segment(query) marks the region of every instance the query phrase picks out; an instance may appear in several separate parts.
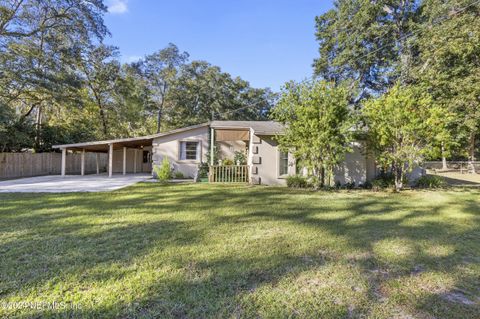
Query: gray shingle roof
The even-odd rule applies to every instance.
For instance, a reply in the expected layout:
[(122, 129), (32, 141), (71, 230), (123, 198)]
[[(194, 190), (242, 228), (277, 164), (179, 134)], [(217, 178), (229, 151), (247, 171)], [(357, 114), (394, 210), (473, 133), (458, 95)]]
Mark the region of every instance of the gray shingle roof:
[(99, 141), (93, 141), (81, 143), (54, 145), (53, 148), (60, 148), (79, 149), (95, 146), (98, 148), (102, 146), (107, 146), (111, 143), (119, 143), (127, 145), (144, 144), (150, 142), (155, 138), (181, 132), (206, 126), (219, 129), (221, 128), (226, 129), (248, 129), (252, 128), (257, 135), (271, 135), (282, 134), (284, 130), (284, 126), (278, 122), (270, 121), (213, 121), (200, 124), (194, 125), (156, 134), (131, 138), (123, 138)]
[(273, 121), (211, 121), (210, 126), (214, 128), (245, 128), (249, 129), (252, 128), (256, 134), (261, 135), (271, 135), (282, 134), (284, 130), (284, 126), (281, 123)]

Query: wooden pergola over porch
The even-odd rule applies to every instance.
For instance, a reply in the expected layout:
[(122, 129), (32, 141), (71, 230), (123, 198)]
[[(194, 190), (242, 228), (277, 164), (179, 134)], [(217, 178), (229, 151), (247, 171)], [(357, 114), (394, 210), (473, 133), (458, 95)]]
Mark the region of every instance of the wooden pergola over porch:
[(214, 149), (217, 142), (233, 142), (240, 141), (245, 142), (248, 151), (251, 135), (252, 133), (250, 128), (246, 127), (226, 127), (211, 125), (210, 138), (210, 152), (209, 175), (209, 182), (224, 182), (231, 183), (233, 182), (248, 183), (250, 174), (250, 166), (245, 164), (239, 165), (239, 163), (233, 163), (233, 165), (217, 165), (214, 162)]
[(137, 138), (130, 138), (111, 140), (89, 142), (72, 144), (58, 145), (52, 147), (62, 150), (61, 167), (61, 175), (65, 177), (66, 169), (67, 151), (81, 152), (81, 175), (85, 175), (85, 153), (88, 152), (97, 153), (96, 160), (96, 173), (99, 174), (100, 170), (98, 156), (99, 153), (108, 153), (108, 164), (107, 169), (109, 178), (113, 176), (113, 156), (114, 150), (123, 149), (123, 167), (122, 174), (126, 176), (127, 158), (127, 149), (134, 149), (134, 174), (137, 173), (137, 151), (140, 150), (147, 146), (152, 146), (153, 137), (141, 137)]

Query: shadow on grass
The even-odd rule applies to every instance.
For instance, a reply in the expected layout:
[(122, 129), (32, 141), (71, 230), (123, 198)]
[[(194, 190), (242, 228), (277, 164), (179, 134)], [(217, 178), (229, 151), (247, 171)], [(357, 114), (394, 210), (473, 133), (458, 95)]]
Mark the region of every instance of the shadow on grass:
[[(414, 315), (448, 318), (478, 318), (480, 289), (478, 269), (479, 265), (480, 225), (479, 193), (475, 191), (445, 193), (445, 202), (418, 203), (411, 194), (331, 193), (317, 193), (265, 187), (190, 185), (167, 186), (140, 184), (111, 194), (73, 194), (60, 198), (54, 195), (20, 195), (7, 199), (0, 210), (0, 215), (5, 222), (0, 228), (5, 233), (20, 233), (0, 245), (2, 282), (0, 297), (8, 297), (54, 279), (60, 268), (62, 275), (73, 274), (103, 265), (121, 264), (125, 268), (137, 258), (150, 254), (153, 249), (179, 248), (178, 256), (158, 262), (182, 271), (182, 276), (165, 276), (148, 283), (141, 296), (128, 303), (121, 300), (113, 304), (92, 306), (73, 312), (52, 311), (51, 315), (87, 317), (163, 317), (186, 318), (238, 316), (243, 317), (258, 317), (258, 309), (245, 310), (244, 297), (265, 286), (275, 288), (282, 279), (331, 264), (344, 263), (357, 267), (368, 282), (368, 288), (365, 294), (370, 304), (364, 309), (351, 310), (347, 305), (329, 304), (322, 305), (332, 310), (327, 317), (370, 316), (372, 307), (388, 304), (391, 291), (384, 289), (387, 283), (411, 280), (430, 272), (447, 274), (455, 270), (454, 285), (447, 290), (419, 294), (399, 293), (413, 307)], [(266, 251), (257, 256), (236, 256), (225, 250), (214, 256), (201, 248), (208, 245), (210, 232), (222, 232), (226, 226), (241, 230), (241, 226), (253, 227), (262, 223), (274, 227), (298, 226), (306, 232), (328, 234), (333, 238), (340, 238), (348, 251), (361, 252), (353, 257), (320, 242), (312, 242), (306, 250)], [(121, 219), (122, 214), (139, 215), (139, 220), (167, 216), (163, 220), (129, 223)], [(88, 280), (102, 282), (119, 273), (89, 274)], [(444, 253), (431, 253), (424, 249), (429, 246), (449, 248)], [(200, 251), (190, 255), (179, 250), (186, 246), (196, 246)], [(105, 230), (97, 223), (90, 223), (89, 218), (100, 219), (108, 226)], [(393, 245), (392, 256), (382, 256), (386, 245)], [(32, 317), (42, 312), (20, 312), (18, 317)], [(458, 212), (459, 216), (444, 218), (448, 210)], [(466, 227), (458, 227), (455, 220), (469, 221)], [(396, 251), (404, 251), (404, 255), (395, 256)], [(300, 316), (293, 310), (291, 316)], [(75, 222), (67, 223), (74, 216)]]

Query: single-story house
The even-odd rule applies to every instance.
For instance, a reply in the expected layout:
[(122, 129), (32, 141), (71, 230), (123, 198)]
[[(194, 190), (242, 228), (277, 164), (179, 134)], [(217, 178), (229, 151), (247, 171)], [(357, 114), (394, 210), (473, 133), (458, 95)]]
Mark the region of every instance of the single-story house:
[[(248, 182), (253, 184), (282, 185), (286, 183), (285, 177), (298, 173), (293, 156), (280, 151), (275, 137), (283, 133), (284, 129), (282, 124), (272, 121), (213, 121), (205, 123), (186, 127), (147, 136), (61, 145), (53, 146), (62, 150), (62, 175), (65, 175), (65, 167), (68, 151), (86, 153), (84, 152), (108, 153), (108, 165), (107, 170), (110, 177), (115, 173), (129, 174), (128, 173), (152, 172), (155, 165), (160, 165), (164, 157), (168, 158), (173, 170), (181, 173), (187, 177), (193, 177), (197, 175), (200, 164), (205, 163), (209, 164), (209, 181), (214, 182)], [(338, 167), (334, 173), (334, 180), (341, 183), (354, 182), (358, 185), (374, 178), (376, 173), (375, 161), (363, 151), (363, 141), (353, 143), (353, 152), (347, 154), (344, 163)], [(244, 162), (240, 163), (237, 158), (245, 158)], [(97, 174), (102, 169), (97, 164)], [(216, 146), (211, 149), (210, 145)], [(82, 165), (82, 175), (84, 170)]]

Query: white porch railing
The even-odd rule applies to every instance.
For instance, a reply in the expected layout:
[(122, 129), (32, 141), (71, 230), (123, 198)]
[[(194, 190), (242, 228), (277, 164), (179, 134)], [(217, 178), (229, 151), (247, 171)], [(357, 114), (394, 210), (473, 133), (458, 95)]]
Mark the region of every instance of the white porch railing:
[(249, 165), (214, 165), (209, 167), (209, 182), (216, 183), (249, 183)]

